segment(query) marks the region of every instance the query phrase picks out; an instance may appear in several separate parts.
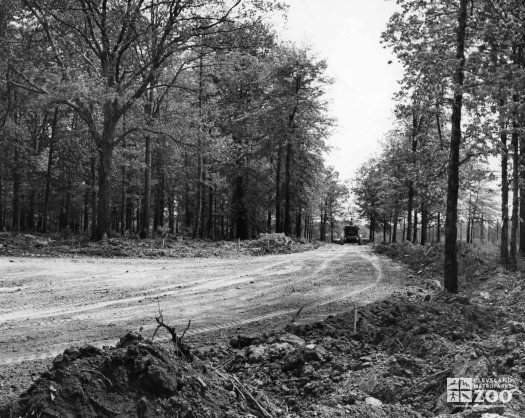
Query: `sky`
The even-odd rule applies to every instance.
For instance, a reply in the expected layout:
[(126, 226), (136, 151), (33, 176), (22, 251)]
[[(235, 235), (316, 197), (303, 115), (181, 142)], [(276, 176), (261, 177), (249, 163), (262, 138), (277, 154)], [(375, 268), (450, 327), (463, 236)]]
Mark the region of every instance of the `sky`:
[(334, 79), (334, 83), (327, 92), (327, 97), (330, 102), (330, 114), (337, 119), (337, 128), (327, 142), (333, 149), (326, 159), (340, 174), (341, 179), (348, 180), (352, 179), (356, 171), (378, 148), (378, 142), (392, 126), (393, 95), (398, 89), (397, 81), (401, 79), (402, 71), (401, 66), (395, 62), (390, 51), (383, 48), (380, 42), (380, 36), (390, 16), (395, 10), (395, 2), (382, 0), (286, 0), (290, 7), (286, 26), (279, 29), (282, 38), (293, 41), (300, 45), (310, 45), (320, 58), (326, 59), (328, 66), (328, 76)]

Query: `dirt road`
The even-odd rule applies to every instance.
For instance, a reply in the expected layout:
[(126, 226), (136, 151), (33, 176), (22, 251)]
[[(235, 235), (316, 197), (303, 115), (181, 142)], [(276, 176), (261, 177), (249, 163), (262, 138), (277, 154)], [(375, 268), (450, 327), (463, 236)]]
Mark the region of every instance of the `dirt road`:
[(353, 298), (379, 297), (385, 291), (383, 286), (376, 286), (382, 279), (381, 262), (364, 246), (344, 245), (328, 245), (317, 250), (297, 254), (233, 259), (188, 259), (178, 260), (108, 259), (66, 259), (4, 258), (0, 260), (0, 368), (34, 360), (51, 358), (71, 345), (89, 343), (102, 346), (114, 344), (126, 330), (143, 328), (143, 333), (149, 337), (155, 327), (154, 319), (160, 306), (166, 320), (180, 329), (191, 319), (192, 323), (189, 333), (194, 336), (214, 330), (232, 328), (252, 322), (291, 317), (300, 307), (305, 306), (301, 317), (314, 317), (337, 311), (349, 306)]

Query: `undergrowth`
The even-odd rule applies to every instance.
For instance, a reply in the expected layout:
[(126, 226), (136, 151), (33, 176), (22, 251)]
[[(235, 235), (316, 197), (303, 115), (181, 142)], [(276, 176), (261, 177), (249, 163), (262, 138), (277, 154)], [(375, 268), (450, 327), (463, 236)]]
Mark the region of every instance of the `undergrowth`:
[[(425, 245), (413, 244), (409, 242), (387, 244), (383, 243), (374, 245), (374, 249), (377, 253), (382, 254), (408, 265), (412, 271), (416, 274), (442, 282), (443, 271), (444, 267), (444, 243), (439, 242)], [(498, 254), (498, 247), (491, 243), (470, 243), (460, 242), (457, 249), (458, 269), (460, 285), (460, 289), (464, 290), (474, 286), (485, 279), (489, 277), (490, 273), (501, 267)]]

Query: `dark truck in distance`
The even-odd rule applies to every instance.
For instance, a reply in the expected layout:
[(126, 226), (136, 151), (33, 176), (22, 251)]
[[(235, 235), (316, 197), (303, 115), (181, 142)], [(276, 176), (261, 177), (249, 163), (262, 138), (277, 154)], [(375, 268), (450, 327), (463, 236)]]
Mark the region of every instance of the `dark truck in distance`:
[(344, 234), (341, 240), (341, 244), (350, 243), (356, 243), (361, 246), (361, 239), (359, 235), (359, 230), (358, 226), (354, 225), (348, 225), (344, 227)]

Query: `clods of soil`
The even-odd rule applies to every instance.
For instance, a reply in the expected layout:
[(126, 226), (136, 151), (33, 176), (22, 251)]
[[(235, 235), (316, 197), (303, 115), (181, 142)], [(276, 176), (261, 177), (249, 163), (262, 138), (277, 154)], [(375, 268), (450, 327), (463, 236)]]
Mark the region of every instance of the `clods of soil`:
[(175, 350), (145, 341), (140, 334), (127, 333), (114, 348), (99, 349), (91, 346), (78, 348), (72, 347), (66, 350), (54, 360), (52, 368), (46, 372), (15, 402), (0, 409), (0, 417), (118, 417), (220, 417), (232, 417), (260, 415), (263, 408), (234, 377), (223, 373), (196, 358), (191, 362), (177, 354)]

